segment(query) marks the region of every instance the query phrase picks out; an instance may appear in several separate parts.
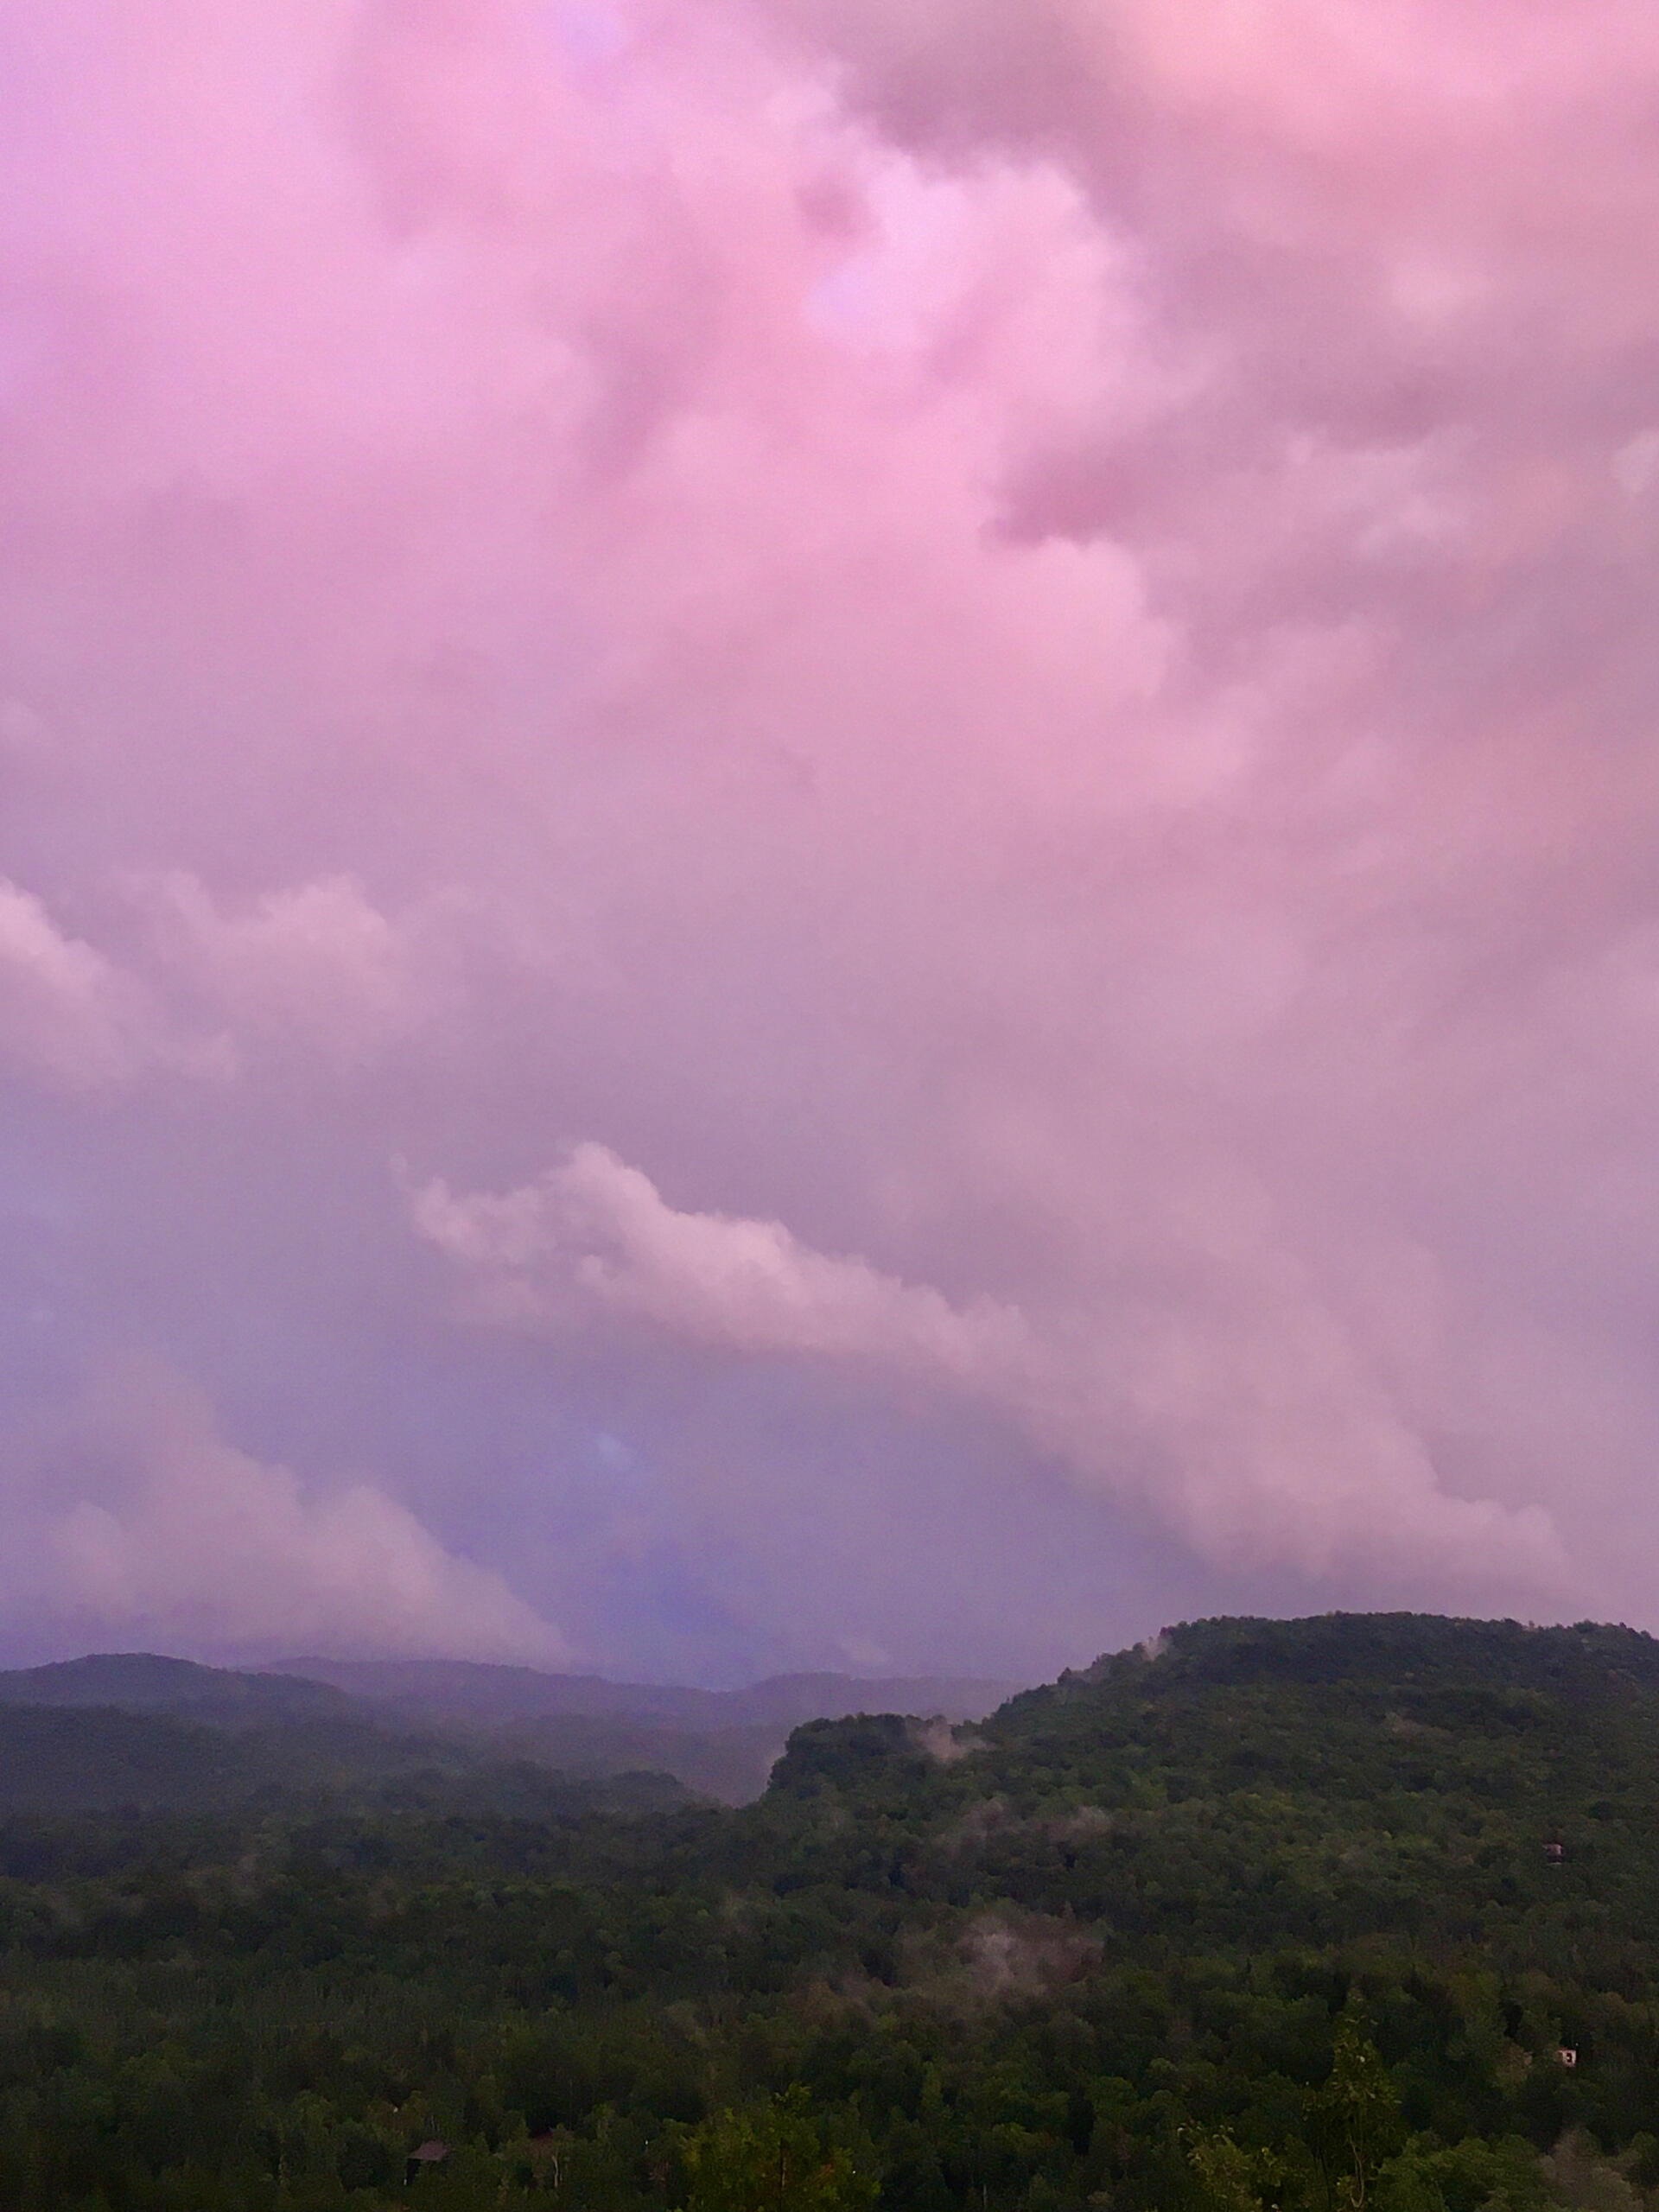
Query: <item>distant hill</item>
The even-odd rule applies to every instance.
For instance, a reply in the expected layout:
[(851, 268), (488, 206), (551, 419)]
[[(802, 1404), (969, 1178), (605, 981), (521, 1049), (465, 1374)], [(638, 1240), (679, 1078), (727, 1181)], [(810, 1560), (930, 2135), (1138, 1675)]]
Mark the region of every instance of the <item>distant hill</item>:
[(316, 1718), (283, 1713), (251, 1724), (241, 1712), (229, 1726), (174, 1713), (74, 1702), (65, 1697), (51, 1704), (0, 1700), (0, 1813), (59, 1815), (107, 1812), (227, 1813), (419, 1812), (430, 1815), (503, 1814), (537, 1818), (574, 1812), (662, 1810), (685, 1801), (682, 1787), (665, 1773), (565, 1775), (539, 1758), (511, 1753), (484, 1741), (398, 1732), (352, 1716)]
[(9, 1703), (0, 1712), (0, 1812), (59, 1814), (126, 1809), (194, 1811), (251, 1796), (256, 1789), (238, 1740), (225, 1732), (156, 1713), (137, 1713), (98, 1707), (32, 1706)]
[(685, 1792), (734, 1804), (757, 1797), (798, 1722), (876, 1707), (960, 1715), (988, 1710), (1007, 1686), (928, 1679), (868, 1681), (833, 1675), (782, 1677), (730, 1694), (541, 1674), (528, 1669), (443, 1662), (298, 1662), (281, 1672), (226, 1670), (153, 1653), (103, 1654), (0, 1675), (0, 1810), (205, 1809), (305, 1799), (362, 1806), (410, 1802), (540, 1811), (572, 1805), (656, 1806), (676, 1802)]
[(353, 1696), (335, 1685), (283, 1674), (216, 1669), (158, 1654), (101, 1654), (29, 1669), (0, 1672), (0, 1812), (241, 1811), (253, 1807), (507, 1812), (538, 1815), (567, 1810), (662, 1808), (682, 1799), (684, 1789), (648, 1757), (650, 1744), (613, 1745), (614, 1757), (581, 1758), (581, 1774), (566, 1774), (547, 1754), (556, 1746), (500, 1743), (493, 1732), (415, 1726), (410, 1716)]
[(760, 1796), (789, 1738), (786, 1727), (765, 1722), (705, 1732), (640, 1720), (572, 1714), (551, 1714), (519, 1721), (489, 1733), (501, 1752), (540, 1760), (570, 1775), (595, 1777), (627, 1770), (652, 1770), (671, 1776), (690, 1791), (729, 1805), (745, 1804)]
[(238, 1672), (149, 1653), (99, 1654), (27, 1669), (0, 1671), (0, 1703), (67, 1707), (109, 1707), (135, 1713), (163, 1713), (226, 1725), (251, 1725), (274, 1721), (341, 1717), (353, 1712), (355, 1703), (344, 1691), (321, 1681), (272, 1672)]
[(952, 1721), (976, 1719), (998, 1707), (1019, 1686), (1001, 1681), (944, 1677), (857, 1677), (830, 1673), (784, 1675), (725, 1693), (682, 1686), (617, 1682), (601, 1676), (547, 1673), (523, 1667), (443, 1661), (336, 1661), (302, 1658), (285, 1662), (286, 1673), (327, 1684), (411, 1726), (489, 1732), (503, 1751), (544, 1761), (574, 1775), (602, 1776), (645, 1768), (666, 1772), (700, 1795), (737, 1804), (760, 1796), (792, 1729), (804, 1722), (874, 1711), (943, 1716)]
[(704, 1732), (763, 1725), (786, 1730), (810, 1719), (839, 1718), (860, 1712), (893, 1712), (973, 1720), (995, 1709), (1024, 1685), (1008, 1681), (957, 1677), (861, 1677), (828, 1673), (779, 1675), (729, 1692), (678, 1686), (620, 1682), (595, 1675), (549, 1673), (523, 1667), (432, 1660), (346, 1662), (297, 1657), (283, 1662), (285, 1673), (331, 1685), (360, 1698), (492, 1725), (561, 1714), (652, 1721)]

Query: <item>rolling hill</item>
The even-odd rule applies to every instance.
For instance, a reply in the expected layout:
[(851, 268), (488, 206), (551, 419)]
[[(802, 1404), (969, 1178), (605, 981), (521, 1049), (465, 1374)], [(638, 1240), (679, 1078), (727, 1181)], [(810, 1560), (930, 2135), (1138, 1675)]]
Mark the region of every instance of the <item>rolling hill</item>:
[(239, 1671), (143, 1653), (98, 1655), (0, 1675), (0, 1809), (213, 1808), (293, 1800), (385, 1806), (409, 1796), (524, 1809), (556, 1804), (664, 1804), (683, 1791), (734, 1804), (759, 1796), (794, 1724), (904, 1698), (917, 1710), (961, 1714), (988, 1709), (1006, 1685), (930, 1679), (873, 1681), (834, 1675), (785, 1676), (734, 1693), (627, 1684), (461, 1662), (298, 1662), (282, 1671)]

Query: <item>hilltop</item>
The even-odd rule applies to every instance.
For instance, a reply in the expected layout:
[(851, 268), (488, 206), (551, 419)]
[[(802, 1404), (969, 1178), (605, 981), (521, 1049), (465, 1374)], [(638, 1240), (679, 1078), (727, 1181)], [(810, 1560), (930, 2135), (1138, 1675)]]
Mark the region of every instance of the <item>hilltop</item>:
[(0, 1671), (0, 1703), (72, 1708), (104, 1707), (124, 1711), (163, 1713), (231, 1726), (285, 1720), (341, 1718), (355, 1710), (353, 1699), (327, 1683), (288, 1674), (236, 1671), (150, 1653), (95, 1654), (31, 1669)]

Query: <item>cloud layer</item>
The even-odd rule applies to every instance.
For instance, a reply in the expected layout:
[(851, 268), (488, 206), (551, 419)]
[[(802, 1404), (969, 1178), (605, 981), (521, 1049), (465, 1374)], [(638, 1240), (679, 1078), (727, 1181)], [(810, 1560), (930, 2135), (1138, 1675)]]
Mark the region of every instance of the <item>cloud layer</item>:
[(135, 1364), (102, 1378), (70, 1412), (9, 1443), (6, 1489), (12, 1535), (3, 1586), (12, 1616), (76, 1624), (88, 1636), (117, 1637), (143, 1649), (173, 1642), (264, 1657), (363, 1649), (556, 1664), (570, 1656), (560, 1636), (494, 1573), (448, 1554), (404, 1506), (360, 1480), (310, 1496), (288, 1469), (262, 1465), (223, 1440), (201, 1396), (166, 1372)]
[[(29, 1635), (226, 1641), (208, 1554), (282, 1560), (258, 1634), (387, 1643), (396, 1573), (329, 1563), (429, 1556), (429, 1647), (561, 1634), (596, 1663), (715, 1674), (880, 1650), (894, 1662), (1048, 1666), (1201, 1609), (1386, 1600), (1652, 1618), (1659, 969), (1652, 587), (1659, 541), (1656, 29), (1635, 0), (1433, 0), (1362, 15), (1321, 0), (1176, 16), (1154, 0), (319, 0), (146, 11), (0, 0), (0, 1429), (77, 1428), (90, 1376), (136, 1353), (188, 1379), (194, 1414), (153, 1419), (118, 1542), (70, 1448), (26, 1481), (54, 1529)], [(231, 1516), (206, 1549), (166, 1540), (172, 1481)]]
[(840, 1361), (985, 1404), (1091, 1484), (1143, 1500), (1219, 1567), (1253, 1554), (1315, 1575), (1363, 1562), (1468, 1588), (1485, 1579), (1559, 1599), (1573, 1586), (1567, 1558), (1547, 1511), (1446, 1497), (1427, 1453), (1328, 1318), (1292, 1283), (1267, 1296), (1249, 1329), (1230, 1307), (1216, 1316), (1116, 1302), (1097, 1311), (1053, 1311), (1034, 1325), (1017, 1308), (980, 1299), (968, 1308), (878, 1272), (858, 1258), (830, 1258), (803, 1247), (781, 1224), (673, 1211), (644, 1175), (591, 1143), (533, 1184), (503, 1197), (456, 1198), (440, 1182), (416, 1195), (416, 1224), (469, 1278), (485, 1319), (537, 1333), (566, 1332), (589, 1313), (639, 1320), (716, 1351)]

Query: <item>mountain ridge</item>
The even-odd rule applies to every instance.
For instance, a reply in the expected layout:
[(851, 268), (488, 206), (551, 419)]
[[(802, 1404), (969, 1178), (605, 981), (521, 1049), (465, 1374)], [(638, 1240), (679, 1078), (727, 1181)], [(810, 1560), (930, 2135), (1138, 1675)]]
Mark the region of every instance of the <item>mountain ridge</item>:
[[(412, 1787), (524, 1806), (548, 1801), (551, 1788), (587, 1792), (625, 1782), (636, 1800), (656, 1804), (640, 1777), (652, 1776), (691, 1796), (737, 1804), (760, 1796), (794, 1725), (898, 1699), (953, 1718), (985, 1710), (1008, 1685), (941, 1678), (776, 1677), (734, 1693), (631, 1684), (464, 1662), (297, 1662), (283, 1669), (226, 1669), (156, 1653), (99, 1653), (0, 1675), (0, 1806), (95, 1809), (127, 1802), (154, 1807), (238, 1803), (289, 1790), (376, 1804)], [(337, 1679), (294, 1670), (326, 1668)]]
[(280, 1662), (283, 1675), (327, 1684), (359, 1697), (477, 1718), (528, 1719), (561, 1714), (664, 1720), (703, 1731), (768, 1723), (788, 1726), (865, 1710), (938, 1713), (950, 1720), (977, 1719), (1026, 1686), (1014, 1680), (941, 1675), (868, 1677), (823, 1671), (776, 1675), (731, 1690), (713, 1690), (685, 1685), (633, 1683), (595, 1674), (571, 1674), (476, 1662), (419, 1659), (347, 1661), (296, 1656)]
[(277, 1671), (222, 1669), (156, 1652), (93, 1653), (28, 1669), (0, 1670), (0, 1703), (74, 1708), (105, 1707), (132, 1712), (163, 1713), (226, 1722), (346, 1716), (355, 1704), (347, 1694), (321, 1681)]

